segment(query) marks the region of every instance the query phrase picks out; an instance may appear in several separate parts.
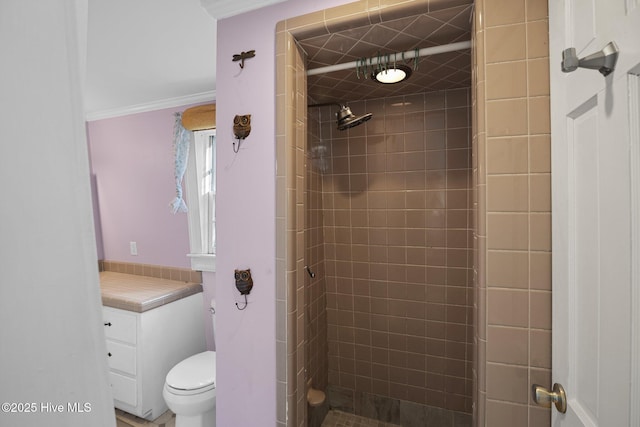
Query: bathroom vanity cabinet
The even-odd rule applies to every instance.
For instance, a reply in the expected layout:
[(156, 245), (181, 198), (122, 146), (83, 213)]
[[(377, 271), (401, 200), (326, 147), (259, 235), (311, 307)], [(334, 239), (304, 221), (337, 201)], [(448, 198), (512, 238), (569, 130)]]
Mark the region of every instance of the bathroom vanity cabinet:
[[(165, 378), (170, 369), (179, 362), (206, 349), (203, 314), (203, 299), (202, 292), (195, 293), (158, 306), (157, 298), (148, 298), (136, 305), (131, 296), (144, 294), (130, 290), (130, 298), (121, 300), (119, 304), (130, 309), (105, 306), (105, 301), (113, 305), (119, 305), (117, 300), (108, 292), (105, 298), (105, 284), (101, 282), (103, 290), (103, 315), (110, 379), (115, 407), (124, 411), (149, 420), (155, 419), (167, 410), (162, 394)], [(117, 292), (127, 294), (126, 289)]]

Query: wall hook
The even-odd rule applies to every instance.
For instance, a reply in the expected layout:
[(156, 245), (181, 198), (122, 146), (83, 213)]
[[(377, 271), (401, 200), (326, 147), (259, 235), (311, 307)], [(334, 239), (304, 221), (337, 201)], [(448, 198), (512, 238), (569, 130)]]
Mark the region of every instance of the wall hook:
[(236, 306), (238, 310), (245, 310), (248, 304), (247, 296), (251, 291), (253, 287), (253, 280), (251, 274), (251, 269), (241, 270), (236, 269), (234, 272), (235, 283), (237, 288), (241, 295), (244, 295), (244, 306), (240, 307), (240, 306), (236, 301)]
[(236, 115), (234, 118), (233, 127), (233, 131), (235, 136), (238, 141), (237, 149), (235, 141), (233, 144), (233, 149), (236, 154), (239, 151), (241, 142), (243, 140), (250, 134), (251, 130), (251, 114), (247, 114), (243, 115)]
[(619, 50), (615, 42), (613, 41), (609, 43), (600, 51), (580, 59), (577, 56), (575, 48), (569, 48), (564, 50), (562, 54), (562, 71), (566, 73), (571, 72), (579, 68), (597, 69), (604, 77), (614, 71), (618, 56)]
[(244, 63), (245, 59), (247, 59), (255, 57), (255, 50), (251, 50), (246, 52), (242, 52), (239, 54), (234, 54), (233, 57), (233, 62), (241, 61), (239, 65), (242, 70), (244, 67)]
[(247, 296), (248, 295), (244, 294), (245, 302), (244, 301), (244, 305), (241, 309), (240, 306), (237, 302), (235, 304), (238, 310), (242, 311), (242, 310), (246, 309), (247, 305), (248, 305)]

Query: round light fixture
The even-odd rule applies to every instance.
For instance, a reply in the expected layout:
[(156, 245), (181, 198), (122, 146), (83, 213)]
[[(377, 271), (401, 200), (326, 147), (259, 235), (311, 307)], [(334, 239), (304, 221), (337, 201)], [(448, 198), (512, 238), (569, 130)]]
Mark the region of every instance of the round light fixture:
[(398, 83), (405, 80), (410, 76), (412, 72), (411, 68), (405, 65), (400, 64), (386, 69), (380, 70), (374, 70), (372, 78), (377, 82), (384, 84), (393, 84)]

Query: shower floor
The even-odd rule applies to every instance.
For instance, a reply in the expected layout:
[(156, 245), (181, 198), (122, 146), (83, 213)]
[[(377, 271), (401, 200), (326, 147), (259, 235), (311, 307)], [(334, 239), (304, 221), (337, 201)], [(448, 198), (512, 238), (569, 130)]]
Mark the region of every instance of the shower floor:
[(330, 410), (327, 414), (321, 426), (322, 427), (400, 427), (398, 425), (375, 420), (336, 410)]

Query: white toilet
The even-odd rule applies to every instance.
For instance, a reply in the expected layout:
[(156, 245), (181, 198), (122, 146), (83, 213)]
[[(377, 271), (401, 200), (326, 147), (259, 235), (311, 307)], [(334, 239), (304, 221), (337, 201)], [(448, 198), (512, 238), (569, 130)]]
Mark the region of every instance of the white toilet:
[[(170, 410), (176, 414), (176, 427), (215, 427), (216, 407), (216, 351), (206, 351), (190, 357), (176, 364), (167, 374), (163, 390), (163, 397)], [(213, 299), (211, 305), (212, 319), (215, 333), (215, 304)]]

